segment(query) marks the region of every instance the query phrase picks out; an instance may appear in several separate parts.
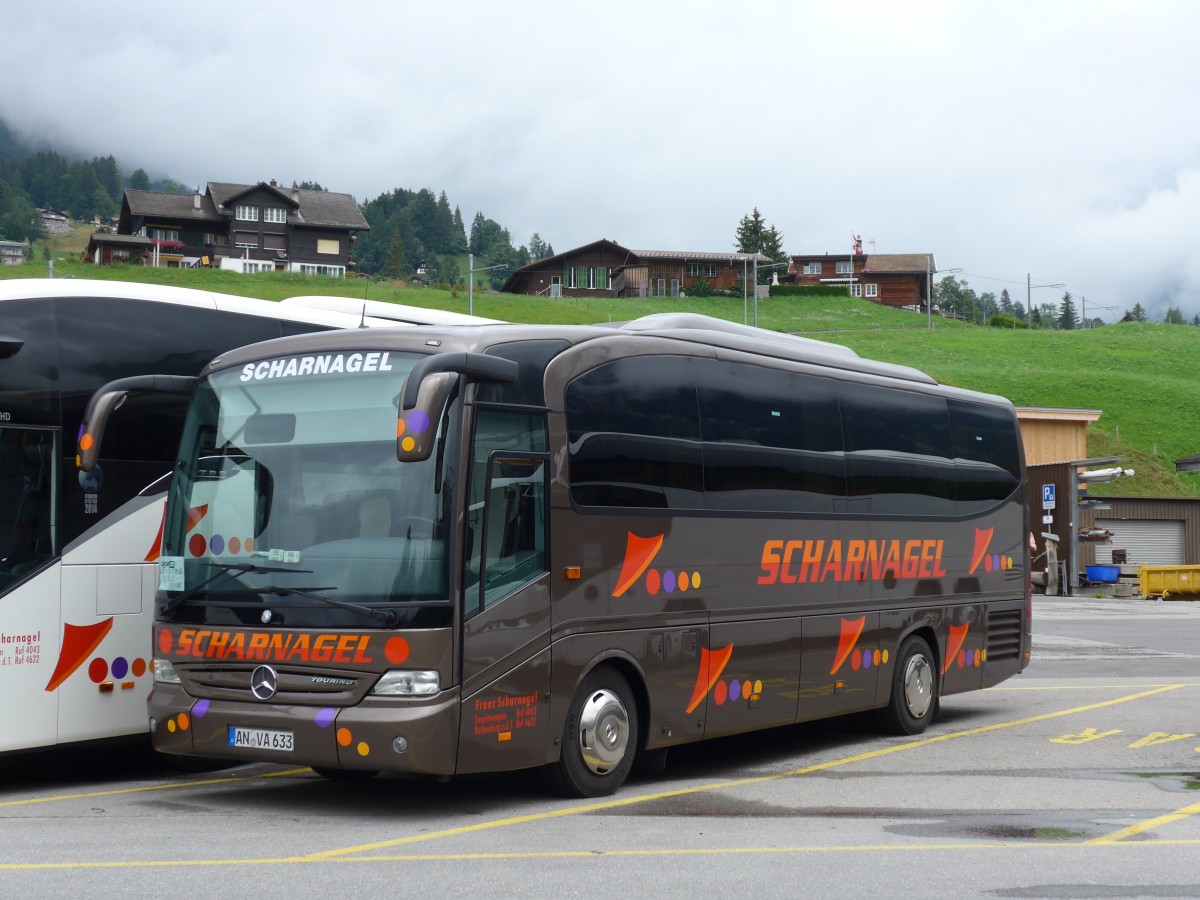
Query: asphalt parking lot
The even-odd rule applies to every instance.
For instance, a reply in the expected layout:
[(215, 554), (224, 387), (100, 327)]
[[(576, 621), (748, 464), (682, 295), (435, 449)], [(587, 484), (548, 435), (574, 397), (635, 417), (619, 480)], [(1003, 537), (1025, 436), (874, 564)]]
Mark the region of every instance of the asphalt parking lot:
[(547, 794), (536, 772), (438, 781), (383, 777), (362, 785), (329, 783), (302, 768), (256, 764), (209, 774), (179, 775), (131, 747), (5, 759), (0, 766), (0, 877), (4, 896), (124, 896), (153, 889), (198, 896), (450, 896), (472, 891), (493, 896), (570, 897), (612, 892), (632, 896), (679, 896), (722, 891), (744, 896), (1198, 897), (1200, 888), (1200, 603), (1036, 598), (1035, 660), (1026, 673), (993, 689), (945, 699), (941, 719), (918, 738), (882, 737), (861, 719), (846, 719), (731, 738), (672, 751), (665, 774), (635, 776), (614, 798), (567, 802)]

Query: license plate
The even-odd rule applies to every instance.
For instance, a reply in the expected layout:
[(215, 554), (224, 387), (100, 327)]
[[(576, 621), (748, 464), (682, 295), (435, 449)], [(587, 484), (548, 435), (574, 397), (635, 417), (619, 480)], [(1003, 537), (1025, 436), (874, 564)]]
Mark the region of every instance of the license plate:
[(282, 751), (290, 751), (294, 749), (293, 735), (292, 731), (284, 731), (260, 729), (253, 729), (230, 726), (228, 730), (228, 745), (235, 748), (258, 749), (268, 749)]

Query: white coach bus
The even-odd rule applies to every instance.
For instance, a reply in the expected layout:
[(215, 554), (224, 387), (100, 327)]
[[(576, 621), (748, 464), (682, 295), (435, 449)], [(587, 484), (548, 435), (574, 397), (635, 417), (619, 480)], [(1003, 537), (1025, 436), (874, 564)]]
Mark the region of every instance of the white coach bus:
[(193, 377), (214, 357), (233, 348), (271, 338), (342, 328), (488, 321), (439, 311), (348, 298), (304, 297), (277, 303), (196, 290), (110, 281), (22, 279), (0, 282), (0, 697), (5, 713), (0, 719), (0, 753), (146, 733), (145, 702), (151, 687), (151, 620), (167, 478), (176, 455), (188, 394), (133, 394), (116, 415), (126, 426), (114, 429), (97, 472), (80, 478), (75, 466), (76, 443), (85, 405), (96, 388), (118, 379), (150, 374)]

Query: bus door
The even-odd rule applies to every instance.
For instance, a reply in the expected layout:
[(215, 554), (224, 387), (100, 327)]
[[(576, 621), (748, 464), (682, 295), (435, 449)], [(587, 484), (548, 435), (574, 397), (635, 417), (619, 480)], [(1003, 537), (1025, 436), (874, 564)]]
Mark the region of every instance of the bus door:
[(0, 729), (0, 751), (54, 743), (57, 735), (58, 705), (56, 661), (59, 657), (62, 617), (59, 601), (60, 569), (45, 565), (57, 555), (55, 519), (56, 475), (56, 429), (6, 426), (0, 428), (0, 692), (14, 704), (11, 721), (20, 728)]
[(457, 772), (462, 773), (523, 768), (547, 762), (550, 670), (550, 609), (546, 427), (544, 414), (479, 409), (473, 441), (462, 581), (463, 636), (461, 650), (462, 704)]

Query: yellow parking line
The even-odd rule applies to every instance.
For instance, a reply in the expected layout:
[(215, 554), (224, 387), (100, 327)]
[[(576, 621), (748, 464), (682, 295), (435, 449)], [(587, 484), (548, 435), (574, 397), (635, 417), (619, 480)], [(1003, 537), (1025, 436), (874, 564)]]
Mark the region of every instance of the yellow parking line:
[[(1119, 705), (1190, 686), (1186, 684), (1169, 684), (1121, 697), (1057, 711), (920, 739), (773, 775), (740, 779), (578, 805), (387, 840), (295, 856), (253, 859), (132, 861), (40, 863), (0, 863), (0, 871), (48, 869), (63, 870), (77, 869), (255, 865), (330, 862), (363, 862), (410, 858), (406, 856), (362, 856), (369, 852), (518, 825), (696, 794), (757, 784), (803, 775), (957, 739)], [(1018, 846), (1142, 846), (1166, 844), (1192, 845), (1200, 842), (1144, 841), (1122, 845), (1110, 834), (1111, 841), (1029, 843), (1025, 844), (984, 843), (974, 844), (883, 845), (795, 848), (790, 852), (809, 852), (1010, 848)], [(64, 796), (56, 799), (70, 799), (250, 780), (262, 775), (236, 777)], [(775, 848), (732, 848), (703, 850), (583, 852), (585, 856), (653, 854), (780, 852)], [(492, 858), (488, 855), (446, 855), (414, 855), (414, 859), (453, 859)], [(268, 773), (274, 777), (303, 773), (307, 768)], [(1190, 807), (1169, 816), (1171, 821), (1188, 816)], [(7, 804), (46, 802), (54, 798), (41, 798)], [(1148, 829), (1156, 819), (1142, 825)]]
[(1136, 836), (1190, 817), (1200, 813), (1200, 803), (1196, 803), (1173, 812), (1138, 823), (1086, 842), (1092, 845), (1103, 845), (1114, 844), (1130, 837)]
[(244, 776), (230, 776), (206, 779), (99, 791), (57, 795), (8, 801), (0, 801), (0, 808), (13, 807), (63, 801), (104, 797), (155, 791), (187, 788), (245, 781), (261, 778), (288, 776), (312, 771), (307, 767), (302, 768)]
[(1098, 846), (1130, 848), (1158, 848), (1166, 846), (1200, 846), (1200, 839), (1165, 839), (1107, 844), (1048, 840), (1017, 842), (980, 842), (909, 844), (817, 845), (782, 847), (730, 847), (549, 851), (450, 853), (422, 853), (363, 856), (343, 856), (315, 860), (307, 856), (197, 860), (159, 860), (0, 864), (0, 871), (31, 871), (254, 866), (330, 863), (340, 865), (355, 863), (540, 860), (645, 857), (723, 856), (879, 853), (884, 852), (940, 852), (994, 850), (1015, 851), (1052, 849), (1056, 851), (1094, 849)]
[(801, 768), (774, 775), (740, 779), (631, 797), (619, 798), (496, 820), (344, 848), (308, 854), (305, 859), (318, 860), (458, 836), (494, 829), (570, 816), (707, 792), (746, 786), (808, 774), (956, 739), (1053, 719), (1130, 702), (1178, 689), (1187, 685), (1171, 684), (1123, 697), (1068, 709), (916, 740)]

